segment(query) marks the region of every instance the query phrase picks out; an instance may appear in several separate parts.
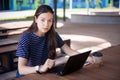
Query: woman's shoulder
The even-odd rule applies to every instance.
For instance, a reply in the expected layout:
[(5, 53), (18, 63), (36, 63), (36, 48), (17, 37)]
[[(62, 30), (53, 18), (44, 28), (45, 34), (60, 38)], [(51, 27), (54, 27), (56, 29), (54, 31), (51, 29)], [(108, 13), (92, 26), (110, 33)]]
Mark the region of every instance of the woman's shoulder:
[(31, 35), (33, 33), (31, 32), (24, 32), (23, 31), (22, 36), (25, 36), (26, 37)]
[(57, 32), (55, 32), (56, 37), (60, 37), (60, 34)]
[(23, 39), (27, 39), (31, 36), (32, 32), (23, 32), (21, 36), (22, 39), (25, 38)]
[(22, 43), (26, 43), (30, 42), (31, 37), (30, 37), (32, 34), (32, 32), (23, 32), (21, 36), (19, 42), (20, 40), (20, 43), (24, 44)]
[(58, 36), (60, 34), (57, 32), (55, 32), (55, 35)]

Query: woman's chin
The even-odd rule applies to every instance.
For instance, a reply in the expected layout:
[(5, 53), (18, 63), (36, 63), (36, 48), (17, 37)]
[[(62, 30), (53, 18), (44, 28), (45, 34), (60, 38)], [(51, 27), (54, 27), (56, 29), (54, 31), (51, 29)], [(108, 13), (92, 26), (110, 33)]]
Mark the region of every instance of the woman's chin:
[(48, 30), (42, 30), (43, 34), (44, 33), (48, 32)]

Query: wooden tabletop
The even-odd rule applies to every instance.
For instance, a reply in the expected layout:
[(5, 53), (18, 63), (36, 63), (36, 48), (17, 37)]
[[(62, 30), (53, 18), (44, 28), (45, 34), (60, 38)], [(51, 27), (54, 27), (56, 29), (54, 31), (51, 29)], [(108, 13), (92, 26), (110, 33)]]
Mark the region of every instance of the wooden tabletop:
[(102, 66), (100, 67), (96, 66), (95, 64), (89, 65), (84, 67), (80, 70), (65, 76), (59, 76), (55, 74), (50, 73), (42, 74), (43, 75), (37, 74), (30, 74), (20, 78), (12, 79), (13, 80), (119, 80), (120, 76), (120, 63), (119, 65), (120, 57), (120, 45), (112, 47), (102, 50), (103, 51), (99, 51), (103, 53), (103, 60), (104, 62)]
[(19, 29), (28, 28), (32, 23), (32, 21), (19, 21), (21, 22), (17, 21), (19, 22), (11, 22), (0, 24), (0, 32), (4, 32), (8, 30), (15, 30)]

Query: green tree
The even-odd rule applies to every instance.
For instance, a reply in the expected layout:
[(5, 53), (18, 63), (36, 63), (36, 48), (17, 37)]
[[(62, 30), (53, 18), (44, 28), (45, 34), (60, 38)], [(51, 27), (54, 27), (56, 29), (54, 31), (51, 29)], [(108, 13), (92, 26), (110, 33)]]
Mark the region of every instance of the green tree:
[(36, 8), (40, 6), (40, 0), (36, 0), (35, 3)]
[(96, 7), (100, 7), (100, 6), (102, 2), (101, 0), (95, 0), (95, 3)]

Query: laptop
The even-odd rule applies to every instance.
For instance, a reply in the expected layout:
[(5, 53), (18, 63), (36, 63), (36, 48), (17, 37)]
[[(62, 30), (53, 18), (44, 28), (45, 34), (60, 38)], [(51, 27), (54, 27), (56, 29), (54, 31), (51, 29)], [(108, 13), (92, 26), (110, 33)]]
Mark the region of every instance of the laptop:
[[(91, 51), (92, 50), (85, 52), (75, 55), (71, 56), (65, 58), (66, 61), (67, 62), (62, 64), (62, 61), (60, 65), (56, 66), (53, 68), (49, 70), (48, 71), (48, 72), (57, 74), (58, 75), (63, 76), (74, 72), (82, 68), (84, 65)], [(60, 62), (59, 61), (59, 63), (60, 63)]]

